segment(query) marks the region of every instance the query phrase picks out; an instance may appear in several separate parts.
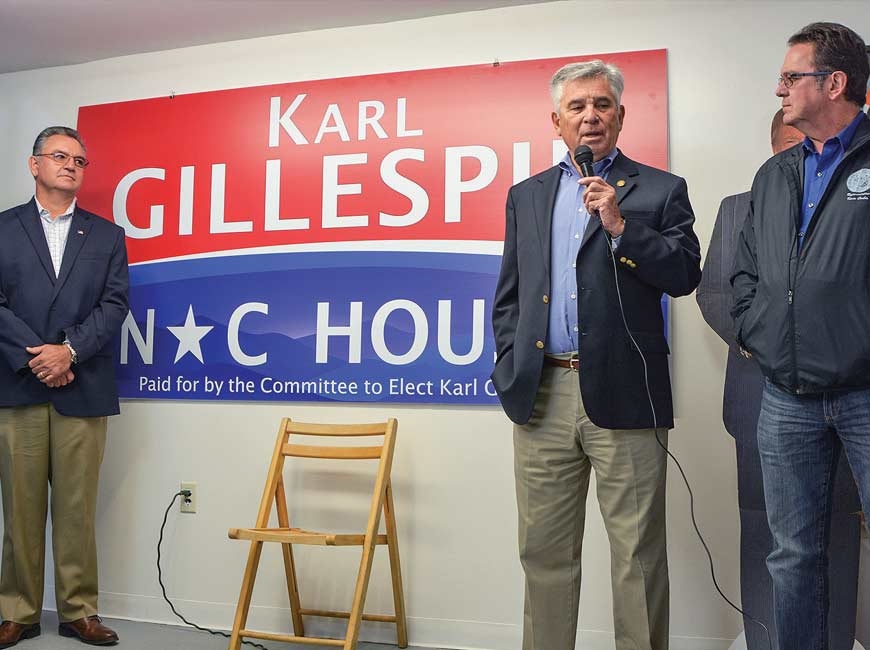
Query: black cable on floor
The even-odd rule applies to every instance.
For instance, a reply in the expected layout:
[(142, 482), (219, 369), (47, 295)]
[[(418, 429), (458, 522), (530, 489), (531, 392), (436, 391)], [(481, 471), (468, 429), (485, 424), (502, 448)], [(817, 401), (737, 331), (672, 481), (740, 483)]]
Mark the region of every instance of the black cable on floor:
[[(183, 490), (174, 494), (172, 499), (165, 512), (160, 530), (157, 548), (157, 561), (158, 581), (162, 591), (163, 598), (168, 604), (173, 614), (187, 625), (201, 631), (209, 633), (213, 635), (231, 638), (231, 635), (225, 632), (202, 627), (189, 621), (175, 609), (175, 607), (167, 595), (165, 587), (162, 580), (162, 572), (160, 564), (161, 556), (161, 547), (168, 515), (175, 502), (179, 496), (190, 496), (189, 492)], [(266, 646), (250, 641), (242, 640), (242, 644), (252, 646), (264, 650), (269, 650)]]

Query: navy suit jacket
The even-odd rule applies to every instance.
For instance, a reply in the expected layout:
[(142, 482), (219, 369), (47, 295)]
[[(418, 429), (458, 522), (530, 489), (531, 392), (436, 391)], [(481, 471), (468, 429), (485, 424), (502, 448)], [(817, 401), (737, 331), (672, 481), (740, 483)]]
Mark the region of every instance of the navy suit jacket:
[(728, 352), (723, 403), (723, 420), (726, 429), (736, 440), (738, 444), (758, 445), (756, 433), (761, 401), (763, 376), (756, 361), (743, 357), (736, 342), (734, 324), (730, 311), (733, 300), (730, 278), (738, 239), (749, 212), (750, 202), (750, 192), (725, 197), (720, 205), (705, 262), (703, 276), (696, 294), (696, 299), (705, 320), (709, 325), (729, 346)]
[[(673, 411), (661, 301), (663, 292), (676, 296), (692, 293), (700, 279), (700, 247), (693, 229), (694, 218), (684, 179), (631, 160), (619, 152), (608, 175), (608, 182), (615, 187), (620, 210), (627, 223), (616, 252), (616, 270), (610, 257), (610, 243), (598, 219), (591, 218), (583, 238), (576, 265), (579, 337), (579, 383), (585, 410), (592, 423), (610, 429), (652, 428), (653, 419), (645, 387), (643, 362), (625, 330), (614, 280), (617, 275), (628, 328), (646, 358), (649, 386), (655, 408), (657, 427), (673, 427)], [(507, 198), (504, 252), (493, 308), (493, 320), (497, 357), (492, 379), (506, 414), (519, 425), (530, 420), (541, 377), (549, 313), (552, 214), (561, 171), (557, 165), (512, 187)]]
[[(115, 351), (119, 332), (128, 311), (128, 271), (124, 229), (77, 206), (73, 216), (59, 274), (56, 278), (35, 200), (0, 213), (0, 407), (51, 403), (60, 414), (81, 417), (112, 415), (119, 412), (115, 370)], [(32, 357), (24, 347), (61, 343), (66, 336), (78, 355), (78, 363), (71, 367), (76, 379), (64, 387), (48, 389), (25, 367)]]

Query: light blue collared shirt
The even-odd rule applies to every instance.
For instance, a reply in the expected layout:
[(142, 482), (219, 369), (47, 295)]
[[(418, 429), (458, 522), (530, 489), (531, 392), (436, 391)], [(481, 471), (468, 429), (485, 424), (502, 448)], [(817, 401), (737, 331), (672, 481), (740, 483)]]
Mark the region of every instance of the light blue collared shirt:
[(55, 218), (51, 217), (48, 210), (41, 205), (38, 200), (34, 197), (49, 250), (56, 278), (59, 273), (76, 203), (75, 197), (64, 213)]
[[(574, 166), (569, 151), (558, 164), (562, 171), (552, 216), (550, 274), (549, 319), (545, 352), (552, 354), (578, 351), (578, 320), (576, 267), (577, 259), (585, 231), (589, 224), (590, 217), (582, 198), (585, 187), (579, 184), (580, 174)], [(614, 159), (619, 154), (615, 147), (608, 155), (593, 164), (594, 173), (606, 180)]]

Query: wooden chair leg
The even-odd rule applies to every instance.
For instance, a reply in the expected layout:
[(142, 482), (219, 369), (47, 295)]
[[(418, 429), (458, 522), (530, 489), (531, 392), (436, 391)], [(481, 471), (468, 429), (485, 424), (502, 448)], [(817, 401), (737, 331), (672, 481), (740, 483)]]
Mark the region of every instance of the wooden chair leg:
[(406, 614), (405, 610), (403, 585), (400, 562), (396, 523), (391, 484), (387, 483), (384, 506), (385, 524), (388, 543), (387, 545), (390, 563), (392, 585), (397, 631), (397, 644), (399, 648), (406, 648), (408, 644)]
[[(294, 633), (298, 636), (305, 636), (304, 625), (300, 611), (301, 607), (294, 559), (291, 544), (282, 544), (282, 549), (287, 587)], [(278, 523), (279, 527), (289, 528), (289, 517), (285, 491), (282, 477), (278, 479), (278, 484), (275, 494), (275, 501)]]
[(262, 550), (262, 542), (254, 541), (251, 545), (242, 584), (228, 650), (240, 650), (242, 640), (239, 633), (246, 625), (257, 571)]
[[(364, 605), (372, 568), (375, 547), (373, 534), (368, 534), (362, 549), (362, 555), (352, 605), (350, 611), (345, 643), (342, 650), (356, 650), (359, 636)], [(374, 529), (377, 530), (377, 522)]]
[(300, 612), (301, 608), (295, 565), (291, 544), (281, 544), (284, 558), (285, 573), (290, 604), (291, 616), (295, 635), (300, 637), (305, 636), (304, 623)]

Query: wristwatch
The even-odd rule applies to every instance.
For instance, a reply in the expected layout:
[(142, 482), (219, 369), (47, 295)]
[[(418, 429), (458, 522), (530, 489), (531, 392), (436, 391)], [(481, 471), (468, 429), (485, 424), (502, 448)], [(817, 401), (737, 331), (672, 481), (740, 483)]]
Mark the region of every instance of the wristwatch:
[(71, 358), (71, 364), (77, 364), (78, 360), (77, 354), (70, 341), (67, 337), (62, 343), (69, 351)]

